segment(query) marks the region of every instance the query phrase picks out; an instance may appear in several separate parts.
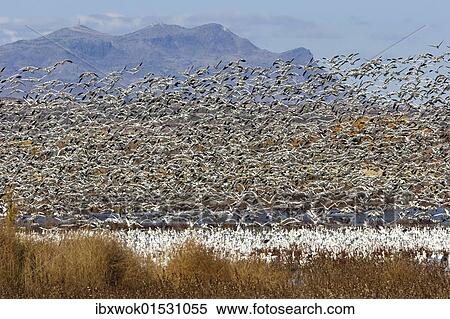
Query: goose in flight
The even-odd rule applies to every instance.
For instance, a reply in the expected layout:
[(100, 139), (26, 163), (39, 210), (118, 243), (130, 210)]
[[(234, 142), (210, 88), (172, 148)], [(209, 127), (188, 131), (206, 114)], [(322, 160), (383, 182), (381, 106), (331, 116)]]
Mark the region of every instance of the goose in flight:
[(439, 49), (442, 44), (444, 41), (443, 39), (438, 45), (429, 45), (429, 46), (434, 48)]

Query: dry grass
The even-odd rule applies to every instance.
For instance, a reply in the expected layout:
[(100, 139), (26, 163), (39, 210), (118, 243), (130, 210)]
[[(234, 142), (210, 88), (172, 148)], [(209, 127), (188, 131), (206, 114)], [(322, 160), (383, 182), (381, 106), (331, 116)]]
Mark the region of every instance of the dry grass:
[(19, 211), (17, 208), (16, 203), (14, 199), (14, 191), (12, 187), (8, 186), (4, 188), (4, 195), (3, 193), (0, 197), (0, 206), (1, 204), (2, 200), (5, 205), (6, 209), (6, 217), (5, 222), (7, 226), (13, 226), (17, 217), (19, 213)]
[(334, 260), (322, 256), (301, 269), (303, 293), (310, 297), (317, 298), (450, 298), (450, 275), (442, 266), (435, 264), (419, 264), (411, 258), (411, 253), (396, 253), (382, 259), (362, 258), (343, 256)]
[(103, 236), (89, 237), (76, 237), (58, 242), (22, 240), (17, 237), (13, 226), (2, 225), (0, 229), (0, 298), (7, 298), (414, 298), (450, 298), (450, 275), (438, 265), (420, 265), (415, 262), (408, 253), (392, 254), (383, 259), (359, 258), (342, 255), (335, 260), (323, 255), (302, 266), (292, 261), (268, 264), (256, 258), (251, 260), (234, 262), (220, 257), (211, 250), (195, 242), (189, 242), (173, 251), (169, 262), (164, 268), (136, 255), (131, 251), (112, 239)]

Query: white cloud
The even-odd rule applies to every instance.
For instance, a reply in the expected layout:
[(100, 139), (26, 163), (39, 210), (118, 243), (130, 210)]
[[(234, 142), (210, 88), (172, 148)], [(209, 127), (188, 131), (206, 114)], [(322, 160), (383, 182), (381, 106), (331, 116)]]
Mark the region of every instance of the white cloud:
[(19, 40), (20, 40), (20, 36), (19, 38), (18, 35), (16, 31), (7, 29), (2, 29), (1, 31), (3, 34), (2, 38), (3, 38), (8, 42), (13, 42)]
[(120, 18), (124, 17), (124, 16), (118, 13), (112, 12), (106, 12), (104, 15), (111, 18)]
[(20, 18), (0, 17), (0, 45), (19, 40), (26, 39), (35, 38), (40, 35), (36, 33), (27, 28), (26, 26), (29, 26), (43, 34), (46, 34), (49, 30), (53, 31), (59, 28), (74, 24), (73, 22), (66, 19), (60, 18), (38, 17), (23, 19), (25, 18)]
[(154, 21), (154, 19), (142, 17), (127, 17), (119, 14), (113, 13), (105, 13), (107, 14), (85, 15), (77, 16), (77, 20), (82, 24), (105, 33), (120, 34), (127, 33), (146, 26)]
[(10, 22), (10, 19), (8, 17), (0, 16), (0, 24), (6, 24)]

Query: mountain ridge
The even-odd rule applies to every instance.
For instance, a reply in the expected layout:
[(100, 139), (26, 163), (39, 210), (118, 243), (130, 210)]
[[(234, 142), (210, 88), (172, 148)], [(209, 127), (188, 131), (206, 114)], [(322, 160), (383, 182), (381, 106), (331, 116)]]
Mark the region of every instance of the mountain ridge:
[(277, 58), (288, 59), (295, 58), (295, 63), (302, 64), (311, 60), (312, 54), (308, 49), (301, 47), (280, 53), (272, 52), (258, 47), (248, 40), (234, 33), (224, 26), (217, 23), (209, 23), (190, 28), (167, 24), (156, 24), (122, 35), (112, 35), (98, 31), (83, 25), (63, 28), (37, 38), (29, 40), (22, 40), (0, 46), (0, 67), (7, 66), (6, 73), (14, 73), (22, 67), (30, 65), (37, 66), (47, 66), (64, 59), (70, 59), (74, 61), (73, 65), (68, 65), (58, 72), (57, 77), (68, 80), (73, 78), (83, 71), (91, 70), (93, 65), (100, 70), (104, 72), (121, 69), (125, 66), (132, 66), (143, 62), (142, 72), (163, 75), (174, 75), (179, 74), (188, 67), (192, 65), (196, 67), (215, 64), (221, 60), (225, 62), (242, 58), (246, 59), (249, 65), (267, 66), (272, 64)]

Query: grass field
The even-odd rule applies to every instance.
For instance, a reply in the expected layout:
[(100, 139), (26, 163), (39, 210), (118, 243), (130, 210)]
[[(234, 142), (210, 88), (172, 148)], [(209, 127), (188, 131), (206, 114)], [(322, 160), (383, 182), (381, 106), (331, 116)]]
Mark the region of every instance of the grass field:
[[(0, 298), (7, 298), (450, 298), (450, 273), (439, 263), (420, 263), (415, 261), (415, 251), (376, 251), (366, 256), (353, 255), (342, 253), (335, 257), (322, 253), (301, 264), (295, 257), (269, 262), (257, 256), (236, 261), (221, 256), (209, 248), (194, 241), (187, 241), (170, 250), (168, 261), (164, 264), (157, 263), (148, 257), (144, 257), (111, 237), (99, 234), (92, 236), (73, 236), (58, 240), (38, 240), (20, 236), (14, 227), (3, 225), (0, 229)], [(284, 251), (280, 253), (292, 256), (302, 255), (302, 251)]]

